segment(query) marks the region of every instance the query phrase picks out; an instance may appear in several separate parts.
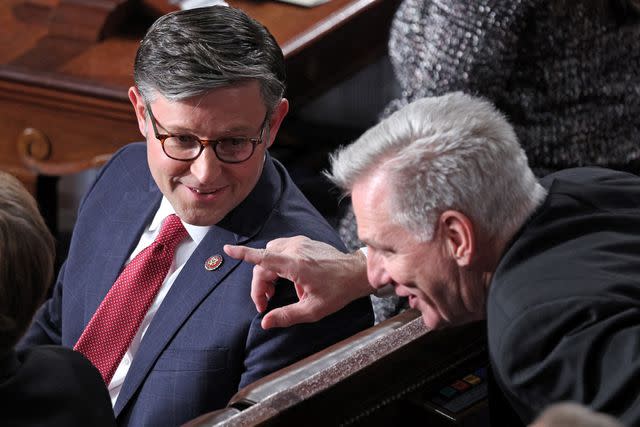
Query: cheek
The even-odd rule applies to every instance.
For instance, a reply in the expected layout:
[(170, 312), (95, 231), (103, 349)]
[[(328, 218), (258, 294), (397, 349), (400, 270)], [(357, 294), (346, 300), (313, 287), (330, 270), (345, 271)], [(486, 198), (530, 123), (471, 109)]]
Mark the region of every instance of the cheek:
[(413, 276), (413, 280), (415, 284), (421, 292), (427, 295), (431, 295), (438, 292), (437, 288), (439, 287), (442, 281), (439, 272), (439, 267), (436, 263), (425, 261), (418, 266), (414, 265), (411, 269)]
[(170, 159), (162, 152), (161, 147), (159, 153), (157, 149), (148, 148), (148, 159), (149, 167), (156, 181), (160, 179), (164, 180), (169, 177), (180, 176), (185, 175), (188, 171), (191, 164), (187, 162), (181, 162)]
[(401, 284), (405, 283), (409, 284), (413, 282), (411, 279), (413, 271), (409, 267), (406, 263), (401, 260), (395, 259), (387, 259), (382, 261), (382, 265), (384, 269), (394, 282)]
[(455, 292), (456, 286), (454, 286), (455, 278), (455, 273), (451, 268), (451, 266), (445, 263), (434, 263), (421, 268), (420, 275), (423, 279), (419, 282), (419, 286), (424, 292), (428, 292), (433, 299), (437, 301), (448, 301), (456, 294)]

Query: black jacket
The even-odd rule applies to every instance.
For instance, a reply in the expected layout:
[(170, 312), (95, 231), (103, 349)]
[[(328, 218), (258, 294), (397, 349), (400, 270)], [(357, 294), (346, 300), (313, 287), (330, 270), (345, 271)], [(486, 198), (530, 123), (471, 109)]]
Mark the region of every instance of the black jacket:
[(522, 420), (529, 423), (546, 405), (561, 400), (574, 400), (616, 417), (628, 425), (640, 425), (640, 179), (635, 175), (597, 168), (575, 168), (549, 175), (542, 181), (550, 194), (515, 237), (496, 270), (488, 298), (488, 329), (491, 364), (498, 384)]
[(116, 425), (108, 393), (101, 376), (95, 367), (78, 352), (58, 346), (42, 346), (18, 353), (12, 351), (0, 359), (0, 425), (26, 427), (33, 426), (62, 427), (88, 426), (95, 427), (112, 427)]

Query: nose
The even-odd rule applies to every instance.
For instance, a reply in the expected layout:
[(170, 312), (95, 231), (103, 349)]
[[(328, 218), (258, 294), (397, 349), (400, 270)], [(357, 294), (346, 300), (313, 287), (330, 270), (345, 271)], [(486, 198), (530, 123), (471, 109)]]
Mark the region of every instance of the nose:
[(378, 255), (376, 251), (369, 249), (367, 255), (367, 273), (369, 282), (374, 288), (378, 289), (383, 287), (391, 282), (391, 278), (385, 268), (384, 261), (380, 255)]
[(212, 147), (209, 146), (204, 148), (199, 157), (192, 161), (191, 167), (190, 169), (193, 176), (197, 178), (200, 183), (208, 183), (213, 181), (220, 175), (222, 168), (222, 162), (217, 157)]

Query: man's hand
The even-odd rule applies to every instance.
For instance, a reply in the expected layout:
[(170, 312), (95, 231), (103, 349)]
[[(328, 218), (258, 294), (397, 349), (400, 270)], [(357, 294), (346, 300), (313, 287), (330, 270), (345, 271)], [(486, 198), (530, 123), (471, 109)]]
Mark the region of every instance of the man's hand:
[(344, 254), (326, 243), (318, 242), (302, 236), (289, 238), (280, 238), (269, 242), (265, 249), (256, 249), (243, 246), (225, 245), (223, 250), (231, 257), (255, 264), (253, 274), (251, 296), (259, 312), (263, 312), (267, 307), (268, 300), (275, 294), (275, 283), (278, 278), (284, 278), (293, 282), (299, 299), (297, 303), (274, 309), (265, 315), (262, 321), (262, 327), (266, 329), (274, 327), (285, 327), (300, 323), (314, 322), (342, 308), (355, 299), (371, 294), (374, 290), (368, 283), (366, 269), (366, 257), (359, 250), (352, 254)]

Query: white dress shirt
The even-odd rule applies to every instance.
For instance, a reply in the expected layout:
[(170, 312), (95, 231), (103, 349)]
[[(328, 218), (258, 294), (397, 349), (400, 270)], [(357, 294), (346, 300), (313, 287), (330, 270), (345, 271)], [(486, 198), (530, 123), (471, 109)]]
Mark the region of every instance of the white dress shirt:
[[(190, 237), (184, 239), (177, 247), (171, 267), (129, 347), (122, 359), (108, 387), (112, 405), (114, 406), (121, 389), (130, 366), (136, 354), (142, 339), (147, 329), (161, 304), (184, 265), (211, 227), (207, 226), (195, 226), (182, 222)], [(143, 232), (137, 245), (127, 260), (127, 264), (140, 252), (154, 241), (160, 230), (161, 225), (164, 219), (176, 211), (164, 196), (153, 219), (147, 229)]]

